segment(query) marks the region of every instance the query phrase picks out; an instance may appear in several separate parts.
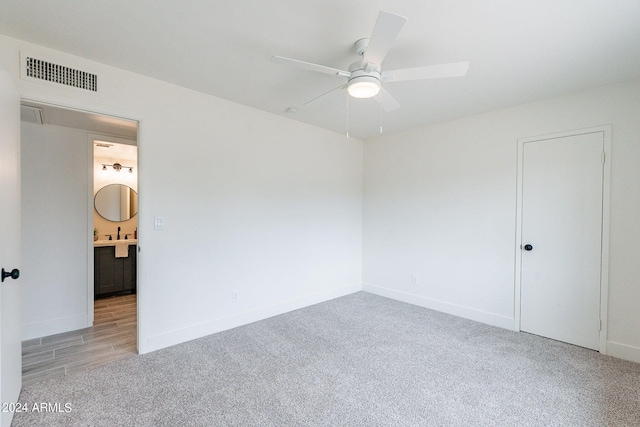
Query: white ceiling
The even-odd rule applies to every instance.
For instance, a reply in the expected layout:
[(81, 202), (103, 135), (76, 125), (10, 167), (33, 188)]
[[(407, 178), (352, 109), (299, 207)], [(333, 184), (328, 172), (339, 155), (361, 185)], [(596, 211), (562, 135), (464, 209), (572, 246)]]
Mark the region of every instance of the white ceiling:
[[(340, 89), (304, 107), (305, 102), (345, 82), (339, 77), (291, 68), (268, 61), (273, 54), (344, 69), (357, 59), (351, 48), (356, 40), (370, 35), (380, 9), (409, 18), (382, 66), (385, 70), (469, 60), (471, 64), (467, 77), (386, 84), (387, 88), (403, 107), (385, 114), (373, 100), (352, 100), (349, 104), (349, 134), (364, 140), (378, 135), (380, 121), (386, 133), (393, 133), (442, 121), (640, 77), (640, 0), (272, 0), (149, 1), (1, 0), (0, 33), (184, 86), (269, 112), (342, 133), (347, 132), (346, 93)], [(295, 114), (285, 113), (288, 107), (298, 108)]]
[(95, 144), (94, 147), (94, 159), (99, 163), (106, 162), (110, 164), (117, 162), (121, 163), (122, 165), (137, 167), (137, 147), (134, 145), (115, 143), (108, 140), (106, 141), (99, 141), (99, 143), (110, 145), (107, 147)]

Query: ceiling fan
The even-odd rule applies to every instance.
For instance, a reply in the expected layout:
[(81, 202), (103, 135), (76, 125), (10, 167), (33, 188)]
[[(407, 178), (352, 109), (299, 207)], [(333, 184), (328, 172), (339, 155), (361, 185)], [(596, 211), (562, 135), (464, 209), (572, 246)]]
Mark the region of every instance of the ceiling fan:
[(380, 11), (370, 38), (359, 39), (354, 45), (356, 53), (362, 56), (361, 60), (355, 62), (348, 67), (348, 71), (275, 55), (270, 58), (274, 62), (302, 69), (340, 76), (347, 79), (346, 83), (305, 103), (305, 105), (335, 90), (346, 87), (350, 96), (357, 98), (371, 98), (381, 93), (382, 108), (386, 111), (391, 111), (401, 106), (385, 89), (381, 91), (383, 83), (392, 82), (440, 78), (465, 76), (469, 66), (469, 61), (442, 64), (388, 71), (382, 71), (382, 63), (405, 23), (407, 18), (396, 14)]

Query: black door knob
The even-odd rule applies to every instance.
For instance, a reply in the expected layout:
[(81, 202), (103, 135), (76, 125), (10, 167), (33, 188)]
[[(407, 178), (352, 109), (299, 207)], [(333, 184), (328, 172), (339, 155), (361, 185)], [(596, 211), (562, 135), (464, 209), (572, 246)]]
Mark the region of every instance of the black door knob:
[(5, 278), (10, 277), (13, 279), (18, 279), (20, 275), (20, 273), (18, 269), (14, 269), (10, 272), (6, 272), (4, 268), (2, 268), (1, 273), (1, 281), (4, 282)]
[(530, 244), (526, 244), (524, 247), (525, 250), (527, 251), (531, 251), (533, 248), (534, 247)]

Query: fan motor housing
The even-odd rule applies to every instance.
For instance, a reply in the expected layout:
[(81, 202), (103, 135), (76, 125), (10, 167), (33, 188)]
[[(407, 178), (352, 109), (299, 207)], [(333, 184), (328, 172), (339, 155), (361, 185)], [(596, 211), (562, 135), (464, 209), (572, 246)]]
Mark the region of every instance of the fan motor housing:
[(381, 81), (381, 75), (379, 71), (374, 71), (368, 72), (362, 69), (359, 69), (351, 71), (351, 75), (348, 80), (349, 84), (356, 80), (364, 81), (365, 80), (377, 81), (379, 84)]

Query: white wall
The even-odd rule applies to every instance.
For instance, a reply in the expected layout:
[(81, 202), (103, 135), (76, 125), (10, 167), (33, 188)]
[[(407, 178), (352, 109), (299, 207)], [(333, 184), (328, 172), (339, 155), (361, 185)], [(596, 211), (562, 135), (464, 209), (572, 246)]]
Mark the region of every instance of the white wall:
[[(161, 346), (173, 342), (173, 336), (195, 337), (232, 324), (223, 319), (236, 315), (242, 316), (242, 322), (259, 319), (250, 312), (260, 308), (268, 314), (299, 306), (298, 299), (311, 301), (357, 290), (361, 287), (362, 147), (359, 141), (347, 141), (341, 136), (277, 117), (225, 103), (208, 105), (176, 98), (175, 103), (166, 107), (165, 113), (176, 122), (159, 117), (159, 123), (141, 122), (140, 158), (140, 206), (141, 272), (147, 275), (139, 293), (151, 291), (149, 303), (165, 312), (150, 325), (150, 333)], [(153, 214), (164, 218), (165, 230), (157, 231), (142, 227), (151, 223)], [(157, 263), (150, 265), (145, 254), (152, 246)], [(158, 128), (158, 134), (149, 137), (147, 125)], [(239, 302), (231, 303), (232, 290), (238, 290)], [(156, 150), (144, 141), (162, 141)], [(178, 122), (195, 131), (185, 135), (185, 128), (173, 125)]]
[[(207, 95), (6, 37), (0, 37), (0, 54), (12, 68), (23, 98), (139, 120), (139, 246), (139, 351), (146, 352), (345, 294), (361, 289), (362, 217), (362, 142), (274, 115), (252, 109)], [(19, 50), (36, 57), (98, 74), (100, 93), (94, 94), (19, 78)], [(163, 216), (165, 230), (153, 230), (153, 216)], [(232, 290), (238, 290), (239, 300), (232, 303)]]
[[(583, 92), (414, 130), (400, 135), (384, 136), (365, 143), (365, 161), (363, 281), (365, 290), (507, 328), (514, 328), (514, 298), (517, 143), (518, 138), (612, 124), (610, 261), (607, 352), (611, 355), (640, 362), (640, 285), (640, 258), (637, 243), (640, 239), (640, 168), (640, 80)], [(411, 285), (413, 274), (418, 275), (418, 286)]]
[(28, 339), (88, 327), (88, 240), (87, 235), (88, 225), (88, 141), (87, 132), (64, 127), (22, 123), (21, 133), (22, 181), (22, 268), (21, 272), (22, 302), (22, 339)]

